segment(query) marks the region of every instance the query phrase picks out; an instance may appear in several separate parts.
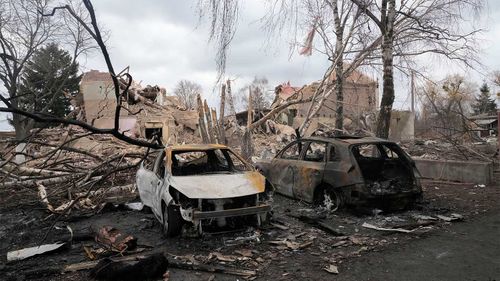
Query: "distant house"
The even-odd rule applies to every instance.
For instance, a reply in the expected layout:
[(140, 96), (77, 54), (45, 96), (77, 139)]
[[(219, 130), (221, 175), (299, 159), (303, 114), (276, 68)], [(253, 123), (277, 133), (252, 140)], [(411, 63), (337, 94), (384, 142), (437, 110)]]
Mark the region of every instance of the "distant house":
[[(353, 120), (358, 120), (365, 115), (376, 111), (378, 104), (378, 82), (364, 74), (358, 71), (354, 71), (350, 76), (346, 78), (343, 84), (343, 91), (344, 117)], [(332, 92), (324, 103), (322, 107), (313, 118), (313, 122), (319, 122), (333, 125), (335, 123), (337, 102), (336, 93)], [(311, 102), (291, 106), (284, 114), (280, 116), (282, 122), (286, 123), (294, 127), (298, 127), (303, 122), (307, 115)], [(276, 104), (281, 100), (287, 100), (296, 94), (302, 87), (290, 86), (290, 82), (282, 85), (278, 86)], [(305, 86), (301, 91), (302, 94), (301, 99), (307, 99), (313, 96), (315, 92), (320, 85), (320, 80)], [(335, 80), (335, 73), (333, 73), (330, 82), (332, 88)]]
[(497, 136), (498, 134), (498, 118), (496, 115), (486, 114), (478, 114), (480, 115), (471, 116), (468, 118), (469, 120), (472, 124), (473, 131), (477, 132), (477, 136), (484, 138), (484, 137)]

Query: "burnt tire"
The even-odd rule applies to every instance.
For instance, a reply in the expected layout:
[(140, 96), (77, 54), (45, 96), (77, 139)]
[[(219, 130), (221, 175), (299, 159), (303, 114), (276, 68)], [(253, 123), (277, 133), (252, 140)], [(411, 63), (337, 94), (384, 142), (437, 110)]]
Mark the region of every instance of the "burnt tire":
[(340, 209), (344, 206), (344, 197), (342, 192), (338, 189), (333, 188), (329, 187), (331, 188), (326, 188), (322, 189), (320, 195), (318, 204), (325, 209), (330, 212), (334, 212)]
[(162, 231), (164, 236), (167, 237), (171, 237), (178, 236), (181, 232), (183, 220), (180, 214), (180, 212), (179, 208), (171, 207), (173, 206), (168, 207), (164, 206), (163, 209), (163, 218)]

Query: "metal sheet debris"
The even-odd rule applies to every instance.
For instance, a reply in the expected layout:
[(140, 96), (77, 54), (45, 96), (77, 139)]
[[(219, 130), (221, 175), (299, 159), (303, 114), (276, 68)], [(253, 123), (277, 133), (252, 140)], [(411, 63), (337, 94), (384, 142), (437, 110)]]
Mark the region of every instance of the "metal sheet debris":
[(65, 243), (55, 243), (51, 244), (47, 244), (18, 250), (8, 252), (7, 255), (7, 261), (14, 261), (23, 260), (27, 258), (42, 254), (49, 253), (57, 250), (67, 244)]

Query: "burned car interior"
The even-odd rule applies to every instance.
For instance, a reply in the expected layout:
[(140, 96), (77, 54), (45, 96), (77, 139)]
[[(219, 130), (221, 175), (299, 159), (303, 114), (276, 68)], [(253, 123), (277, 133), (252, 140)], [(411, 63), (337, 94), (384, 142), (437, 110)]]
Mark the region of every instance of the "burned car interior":
[(377, 143), (375, 144), (364, 144), (354, 145), (351, 150), (359, 166), (364, 179), (368, 187), (374, 193), (393, 193), (403, 189), (411, 189), (415, 183), (413, 172), (413, 168), (408, 161), (404, 160), (404, 155), (397, 145)]
[(183, 176), (199, 174), (205, 174), (229, 172), (238, 172), (249, 171), (249, 168), (229, 151), (227, 150), (221, 150), (196, 151), (177, 151), (172, 153), (172, 175), (177, 176)]

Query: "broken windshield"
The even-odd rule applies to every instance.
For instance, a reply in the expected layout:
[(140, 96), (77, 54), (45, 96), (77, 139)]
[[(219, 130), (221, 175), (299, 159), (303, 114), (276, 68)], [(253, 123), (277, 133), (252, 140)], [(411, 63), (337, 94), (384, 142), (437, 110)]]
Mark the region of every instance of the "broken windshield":
[(229, 150), (225, 149), (212, 149), (214, 150), (196, 151), (176, 151), (172, 152), (172, 175), (175, 176), (201, 175), (230, 173), (241, 172), (251, 170), (248, 166)]

